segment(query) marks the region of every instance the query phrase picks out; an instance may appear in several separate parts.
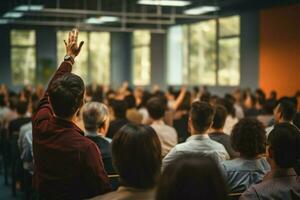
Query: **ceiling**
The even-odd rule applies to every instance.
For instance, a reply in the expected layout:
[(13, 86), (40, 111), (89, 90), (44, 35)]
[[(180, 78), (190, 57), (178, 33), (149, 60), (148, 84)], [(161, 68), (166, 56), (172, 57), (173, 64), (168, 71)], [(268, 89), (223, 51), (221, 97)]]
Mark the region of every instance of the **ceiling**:
[[(137, 28), (147, 28), (158, 32), (162, 31), (167, 27), (171, 25), (186, 23), (219, 16), (240, 13), (245, 11), (262, 9), (275, 6), (292, 4), (296, 3), (300, 3), (300, 0), (185, 0), (191, 2), (189, 6), (181, 7), (149, 6), (138, 4), (138, 0), (0, 0), (0, 19), (7, 21), (8, 24), (27, 26), (52, 26), (69, 27), (74, 25), (88, 29), (109, 29), (112, 31), (130, 31)], [(44, 5), (43, 10), (37, 11), (23, 12), (23, 16), (17, 19), (4, 18), (3, 15), (21, 5)], [(187, 9), (200, 6), (218, 6), (220, 11), (216, 12), (206, 13), (206, 15), (188, 16), (182, 12)], [(111, 16), (118, 17), (119, 21), (99, 25), (91, 24), (87, 24), (85, 20), (92, 17), (99, 17), (101, 16)]]

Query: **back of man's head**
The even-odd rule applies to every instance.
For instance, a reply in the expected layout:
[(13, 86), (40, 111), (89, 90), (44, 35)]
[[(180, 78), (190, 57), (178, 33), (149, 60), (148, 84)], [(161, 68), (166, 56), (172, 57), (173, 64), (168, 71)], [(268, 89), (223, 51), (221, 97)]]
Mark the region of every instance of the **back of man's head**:
[(205, 102), (200, 102), (198, 101), (193, 103), (190, 112), (190, 117), (193, 128), (193, 129), (199, 133), (205, 133), (210, 127), (213, 121), (214, 115), (214, 111), (213, 107), (209, 104)]
[(157, 98), (158, 97), (154, 97), (150, 99), (149, 99), (146, 105), (146, 107), (151, 118), (155, 120), (157, 120), (163, 118), (165, 113), (165, 107), (161, 99)]
[(129, 109), (137, 107), (136, 106), (136, 100), (134, 95), (132, 94), (128, 95), (125, 97), (126, 104), (127, 102), (127, 108)]
[(26, 101), (18, 101), (17, 106), (17, 113), (20, 115), (25, 115), (27, 113), (28, 109), (28, 102)]
[(124, 100), (120, 100), (112, 99), (109, 101), (109, 106), (110, 106), (114, 113), (114, 117), (118, 119), (125, 119), (126, 117), (127, 105), (125, 101)]
[(290, 100), (290, 98), (281, 98), (283, 99), (279, 100), (278, 107), (278, 111), (280, 112), (281, 116), (284, 121), (292, 121), (294, 118), (296, 114), (296, 106), (293, 101)]
[(49, 90), (49, 96), (52, 108), (56, 116), (63, 118), (69, 118), (73, 116), (77, 111), (83, 103), (84, 94), (85, 88), (83, 80), (78, 76), (69, 72), (53, 82), (50, 89)]
[(88, 131), (98, 131), (99, 128), (103, 127), (107, 119), (108, 121), (109, 119), (109, 113), (107, 108), (104, 104), (96, 102), (89, 102), (84, 105), (82, 109), (82, 115), (85, 129)]
[(215, 113), (212, 126), (213, 129), (222, 129), (224, 126), (226, 119), (227, 115), (227, 111), (225, 107), (221, 105), (217, 105), (215, 109)]
[(282, 168), (288, 168), (293, 167), (300, 158), (300, 131), (296, 127), (291, 124), (287, 123), (278, 123), (280, 124), (276, 124), (274, 128), (270, 133), (268, 138), (268, 142), (269, 148), (272, 153), (271, 157), (275, 161), (276, 165)]

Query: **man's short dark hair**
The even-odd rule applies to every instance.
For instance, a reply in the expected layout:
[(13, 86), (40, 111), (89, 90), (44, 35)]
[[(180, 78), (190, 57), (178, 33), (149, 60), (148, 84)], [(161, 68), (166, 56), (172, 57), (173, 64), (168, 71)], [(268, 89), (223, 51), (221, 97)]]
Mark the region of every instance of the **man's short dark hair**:
[(150, 126), (142, 125), (127, 124), (121, 128), (113, 138), (112, 147), (112, 153), (113, 163), (117, 171), (120, 176), (122, 184), (126, 186), (141, 189), (147, 189), (152, 188), (156, 185), (158, 177), (159, 177), (161, 168), (161, 147), (159, 139), (154, 130)]
[(294, 166), (300, 158), (300, 132), (298, 128), (297, 128), (293, 125), (289, 123), (280, 123), (275, 125), (273, 130), (270, 133), (268, 137), (268, 145), (270, 146), (270, 150), (273, 152), (273, 158), (275, 162), (279, 167), (284, 168), (289, 168)]
[(215, 114), (214, 116), (212, 128), (216, 129), (220, 129), (223, 128), (226, 120), (227, 114), (226, 108), (225, 107), (221, 105), (217, 105), (215, 109)]
[(53, 82), (50, 89), (49, 90), (49, 95), (52, 108), (56, 116), (64, 118), (68, 118), (73, 116), (81, 105), (82, 105), (83, 101), (85, 88), (83, 80), (78, 76), (74, 74), (70, 73), (67, 73)]
[(164, 117), (165, 111), (165, 107), (162, 101), (160, 101), (162, 100), (156, 97), (152, 97), (154, 98), (149, 99), (147, 103), (146, 107), (151, 118), (155, 120), (162, 119), (160, 118)]
[(18, 101), (17, 105), (17, 109), (16, 109), (18, 114), (23, 115), (25, 115), (27, 113), (28, 109), (28, 107), (29, 103), (26, 101)]
[(209, 129), (210, 125), (212, 124), (214, 115), (214, 111), (213, 107), (209, 104), (205, 102), (200, 102), (198, 101), (193, 103), (190, 112), (190, 117), (192, 122), (193, 128), (201, 133), (202, 133)]
[(252, 118), (244, 118), (239, 121), (234, 127), (231, 134), (231, 143), (234, 150), (240, 153), (243, 157), (251, 159), (255, 158), (258, 154), (265, 153), (266, 139), (266, 133), (263, 124), (256, 119)]
[(286, 121), (291, 121), (293, 120), (295, 116), (297, 111), (296, 110), (296, 106), (293, 101), (292, 101), (288, 98), (281, 98), (283, 99), (279, 100), (279, 110), (278, 110), (281, 114), (283, 119)]
[(134, 95), (132, 94), (128, 95), (125, 97), (125, 101), (127, 104), (127, 108), (129, 109), (137, 107), (136, 106), (136, 100)]
[(109, 105), (112, 109), (116, 118), (119, 119), (125, 119), (126, 117), (127, 105), (125, 101), (124, 100), (120, 100), (110, 99), (109, 101)]

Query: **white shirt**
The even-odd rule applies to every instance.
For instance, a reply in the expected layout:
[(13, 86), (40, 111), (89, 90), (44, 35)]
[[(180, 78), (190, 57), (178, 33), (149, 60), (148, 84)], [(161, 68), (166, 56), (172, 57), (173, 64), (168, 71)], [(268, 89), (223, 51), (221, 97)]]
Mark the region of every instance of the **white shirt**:
[(238, 121), (238, 118), (236, 117), (234, 118), (230, 115), (229, 114), (226, 118), (225, 124), (223, 129), (224, 133), (229, 134), (227, 135), (231, 135), (232, 130), (234, 126)]
[(161, 120), (157, 121), (154, 121), (151, 125), (151, 126), (155, 131), (157, 134), (161, 144), (162, 150), (162, 156), (164, 157), (178, 142), (178, 136), (176, 131), (174, 128), (167, 125)]
[(186, 142), (176, 145), (167, 155), (163, 160), (163, 169), (168, 165), (174, 161), (179, 156), (189, 153), (202, 153), (206, 155), (210, 155), (217, 160), (221, 162), (222, 161), (231, 159), (225, 148), (222, 144), (221, 144), (209, 138), (208, 134), (196, 134), (198, 135), (193, 135), (189, 137), (186, 141)]

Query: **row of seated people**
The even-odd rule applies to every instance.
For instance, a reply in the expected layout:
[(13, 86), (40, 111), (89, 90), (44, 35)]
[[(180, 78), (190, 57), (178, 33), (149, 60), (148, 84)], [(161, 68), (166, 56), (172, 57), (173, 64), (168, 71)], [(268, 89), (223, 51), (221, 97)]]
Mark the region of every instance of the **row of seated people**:
[[(231, 131), (224, 131), (229, 112), (237, 111), (230, 96), (220, 103), (217, 98), (207, 98), (208, 95), (203, 95), (193, 103), (183, 88), (175, 101), (158, 91), (145, 102), (143, 112), (137, 112), (136, 99), (128, 90), (124, 90), (122, 95), (111, 93), (104, 102), (109, 106), (96, 102), (83, 103), (85, 88), (81, 78), (71, 73), (74, 58), (79, 54), (78, 49), (67, 45), (67, 54), (71, 52), (71, 56), (63, 62), (53, 77), (45, 93), (39, 102), (35, 98), (31, 97), (32, 124), (26, 116), (27, 104), (20, 100), (17, 106), (18, 116), (7, 124), (7, 113), (4, 121), (8, 131), (8, 140), (11, 146), (15, 147), (19, 140), (19, 147), (12, 150), (12, 171), (19, 171), (19, 159), (23, 161), (21, 168), (28, 171), (19, 176), (29, 177), (33, 173), (33, 188), (41, 199), (82, 199), (102, 195), (94, 198), (108, 199), (226, 199), (227, 192), (245, 192), (240, 198), (261, 198), (264, 194), (257, 183), (274, 178), (288, 179), (283, 190), (270, 190), (269, 199), (276, 195), (280, 198), (287, 199), (299, 198), (299, 179), (295, 171), (299, 169), (297, 162), (299, 158), (299, 129), (292, 123), (296, 114), (296, 105), (289, 99), (284, 99), (278, 102), (274, 114), (276, 125), (269, 128), (267, 133), (263, 124), (254, 118), (245, 118), (231, 124)], [(120, 186), (115, 192), (110, 192), (112, 188), (106, 173), (117, 173), (120, 177)], [(185, 116), (185, 126), (176, 129), (175, 123), (178, 118)], [(141, 113), (148, 116), (144, 122), (150, 125), (137, 125), (143, 122), (136, 121)], [(176, 110), (175, 114), (169, 111), (170, 107)], [(15, 130), (11, 128), (17, 123)], [(181, 137), (182, 132), (188, 133)], [(19, 173), (12, 173), (15, 177)]]

